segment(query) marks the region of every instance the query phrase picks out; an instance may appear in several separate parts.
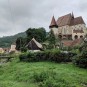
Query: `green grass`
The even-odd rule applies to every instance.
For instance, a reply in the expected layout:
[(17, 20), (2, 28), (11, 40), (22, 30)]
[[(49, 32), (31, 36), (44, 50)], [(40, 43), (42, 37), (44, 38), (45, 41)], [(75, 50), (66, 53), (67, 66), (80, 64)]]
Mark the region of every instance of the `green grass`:
[(1, 66), (0, 67), (0, 87), (87, 87), (87, 71), (86, 69), (82, 69), (77, 67), (70, 63), (68, 64), (61, 64), (49, 62), (43, 62), (27, 63), (20, 62), (17, 60), (13, 60), (13, 62), (11, 62), (4, 64)]

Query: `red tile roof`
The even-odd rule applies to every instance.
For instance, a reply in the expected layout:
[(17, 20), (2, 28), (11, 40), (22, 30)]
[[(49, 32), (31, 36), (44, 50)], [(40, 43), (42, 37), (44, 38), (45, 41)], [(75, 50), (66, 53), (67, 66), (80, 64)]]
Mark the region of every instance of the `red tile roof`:
[(71, 14), (70, 12), (69, 14), (62, 16), (58, 18), (57, 22), (56, 23), (55, 19), (53, 15), (52, 20), (50, 26), (58, 25), (59, 27), (67, 25), (73, 26), (74, 25), (81, 24), (85, 24), (84, 21), (81, 16), (79, 17), (74, 18), (74, 14), (73, 13)]
[(76, 18), (74, 18), (73, 21), (72, 19), (70, 24), (71, 26), (74, 25), (81, 24), (85, 24), (81, 16)]
[(69, 46), (70, 47), (75, 46), (81, 44), (83, 40), (80, 38), (81, 39), (77, 39), (73, 41), (62, 41), (63, 45), (65, 46)]
[(57, 21), (57, 25), (61, 27), (62, 26), (66, 25), (70, 25), (71, 15), (72, 14), (69, 14), (65, 15), (61, 17), (59, 17)]
[(62, 42), (64, 46), (71, 46), (71, 45), (73, 41), (64, 41)]

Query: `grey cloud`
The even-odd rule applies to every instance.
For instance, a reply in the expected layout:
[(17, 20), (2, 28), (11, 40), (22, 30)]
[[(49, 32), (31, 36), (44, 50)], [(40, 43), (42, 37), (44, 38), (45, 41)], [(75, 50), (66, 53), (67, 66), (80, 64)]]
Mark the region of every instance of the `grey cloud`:
[(86, 8), (87, 6), (86, 7), (87, 1), (85, 0), (86, 1), (78, 0), (61, 0), (63, 1), (59, 0), (0, 0), (0, 36), (1, 36), (16, 34), (16, 33), (24, 31), (30, 27), (45, 27), (48, 32), (49, 30), (49, 26), (52, 16), (54, 15), (56, 19), (60, 16), (67, 14), (73, 11), (76, 17), (77, 16), (83, 16), (84, 19), (87, 24), (86, 16), (87, 14)]

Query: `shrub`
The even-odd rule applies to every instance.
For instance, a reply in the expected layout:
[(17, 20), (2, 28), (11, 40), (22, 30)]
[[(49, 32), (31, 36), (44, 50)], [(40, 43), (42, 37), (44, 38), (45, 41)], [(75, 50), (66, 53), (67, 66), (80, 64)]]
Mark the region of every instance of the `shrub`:
[(27, 48), (25, 47), (21, 47), (21, 52), (27, 52)]
[(48, 74), (45, 72), (35, 73), (35, 71), (32, 77), (35, 83), (36, 82), (41, 82), (45, 81), (48, 77)]
[[(56, 78), (56, 75), (54, 76), (54, 78), (51, 77), (50, 75), (49, 78), (46, 79), (45, 81), (39, 83), (39, 87), (71, 87), (68, 82), (68, 83), (64, 79), (61, 79), (61, 78)], [(74, 87), (73, 85), (72, 87)], [(55, 78), (56, 78), (56, 79)]]
[(52, 49), (54, 50), (48, 50), (40, 52), (34, 53), (28, 52), (30, 53), (23, 55), (25, 54), (23, 54), (19, 56), (21, 62), (22, 61), (33, 62), (46, 61), (51, 61), (60, 63), (61, 62), (70, 62), (73, 60), (71, 59), (74, 55), (74, 54), (69, 52), (69, 53), (60, 52), (60, 50), (56, 50)]
[(28, 62), (31, 61), (31, 62), (35, 61), (36, 57), (35, 59), (35, 54), (31, 52), (30, 51), (27, 55)]
[(9, 53), (10, 55), (15, 53), (15, 51), (12, 51)]
[(26, 61), (27, 62), (28, 61), (27, 54), (23, 53), (24, 54), (20, 54), (19, 57), (20, 61)]
[(83, 52), (78, 55), (74, 57), (73, 62), (74, 64), (82, 68), (87, 68), (87, 50), (84, 50)]
[[(39, 87), (54, 87), (53, 81), (56, 77), (57, 73), (56, 75), (56, 72), (52, 71), (45, 71), (41, 72), (37, 72), (39, 73), (34, 72), (31, 78), (32, 80), (33, 78), (33, 82), (35, 82), (39, 83)], [(57, 87), (56, 85), (55, 87)], [(56, 81), (56, 80), (55, 79), (55, 81)]]

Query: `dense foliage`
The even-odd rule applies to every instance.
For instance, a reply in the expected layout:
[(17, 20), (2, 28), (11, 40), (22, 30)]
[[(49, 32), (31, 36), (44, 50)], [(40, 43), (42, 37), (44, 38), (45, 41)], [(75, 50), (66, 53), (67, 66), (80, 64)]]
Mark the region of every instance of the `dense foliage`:
[(35, 38), (37, 41), (42, 42), (46, 40), (46, 30), (43, 28), (30, 28), (26, 31), (27, 37), (27, 42), (28, 42), (33, 38)]
[(74, 64), (82, 68), (87, 68), (87, 41), (84, 41), (84, 44), (79, 48), (80, 52), (77, 56), (75, 56), (73, 60)]
[(53, 30), (51, 29), (49, 33), (48, 39), (49, 43), (49, 48), (55, 48), (56, 40)]
[(18, 39), (17, 37), (16, 44), (16, 49), (18, 50), (22, 50), (20, 49), (25, 48), (26, 44), (26, 38), (20, 37)]
[(75, 65), (76, 65), (82, 68), (87, 68), (87, 50), (83, 50), (81, 53), (74, 57), (73, 61)]
[(33, 62), (46, 61), (51, 61), (60, 63), (61, 62), (68, 62), (72, 61), (72, 57), (76, 54), (72, 53), (65, 53), (61, 52), (58, 50), (46, 50), (48, 51), (38, 52), (36, 53), (30, 52), (26, 54), (27, 53), (22, 54), (19, 56), (20, 60), (20, 61)]

